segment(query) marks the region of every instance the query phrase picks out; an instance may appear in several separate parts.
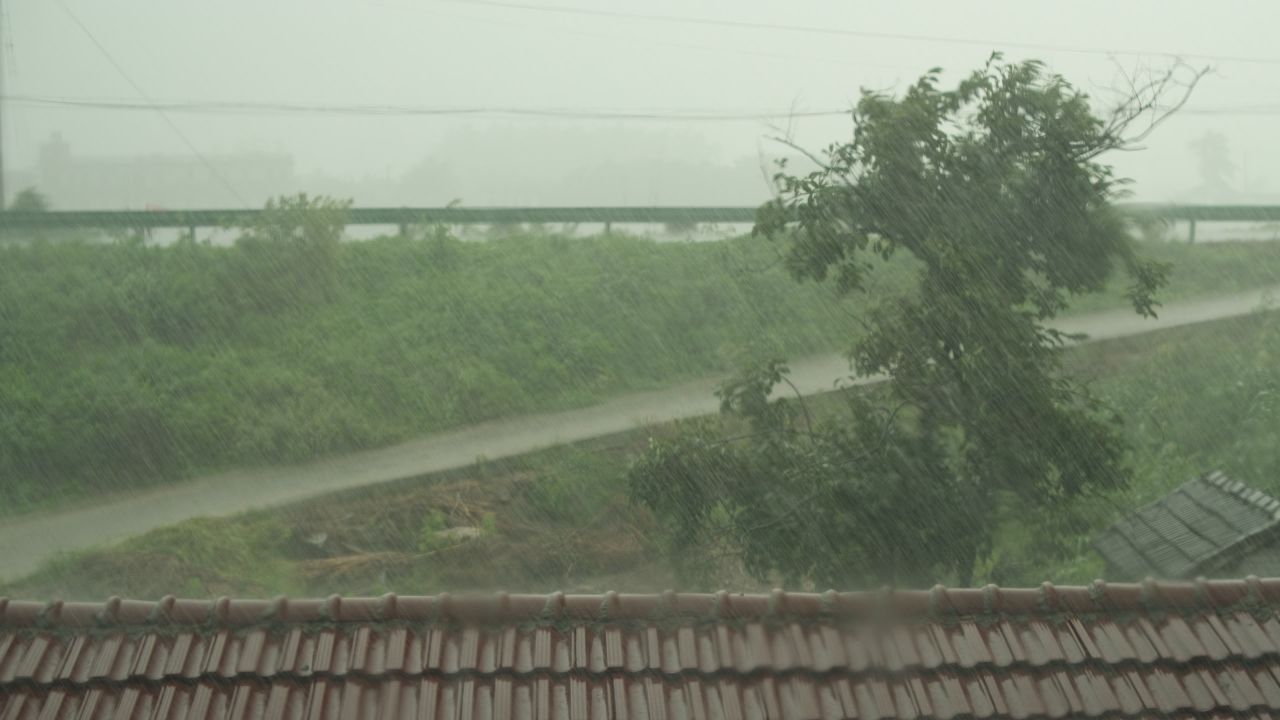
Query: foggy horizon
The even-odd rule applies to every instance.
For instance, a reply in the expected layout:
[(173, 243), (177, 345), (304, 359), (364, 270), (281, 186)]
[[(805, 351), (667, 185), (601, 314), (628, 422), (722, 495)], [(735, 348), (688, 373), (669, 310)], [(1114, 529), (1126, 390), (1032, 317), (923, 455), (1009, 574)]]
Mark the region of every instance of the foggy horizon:
[[(357, 204), (578, 205), (646, 205), (751, 204), (769, 197), (761, 165), (788, 150), (770, 138), (789, 131), (797, 143), (813, 150), (849, 136), (847, 115), (764, 120), (617, 119), (614, 115), (785, 115), (846, 110), (864, 87), (897, 93), (931, 67), (942, 67), (947, 82), (979, 66), (997, 49), (1011, 59), (1041, 58), (1103, 106), (1124, 71), (1165, 68), (1177, 53), (1192, 67), (1212, 66), (1185, 108), (1155, 132), (1141, 150), (1110, 157), (1138, 200), (1189, 202), (1265, 202), (1280, 191), (1266, 169), (1280, 154), (1266, 129), (1277, 109), (1255, 99), (1275, 82), (1263, 76), (1277, 61), (1256, 11), (1243, 4), (1217, 10), (1207, 21), (1199, 4), (1145, 2), (1113, 9), (1100, 1), (1033, 13), (1013, 3), (987, 3), (981, 13), (943, 3), (767, 6), (763, 3), (531, 4), (444, 0), (416, 5), (405, 2), (282, 2), (269, 7), (237, 0), (206, 7), (138, 0), (110, 4), (4, 2), (6, 194), (39, 183), (39, 153), (57, 132), (77, 161), (180, 162), (204, 170), (230, 156), (288, 158), (289, 172), (272, 180), (196, 178), (191, 206), (258, 206), (270, 195), (305, 191), (353, 198)], [(1193, 144), (1214, 133), (1223, 137), (1217, 149), (1233, 167), (1217, 193), (1207, 193)], [(168, 200), (85, 191), (80, 195), (51, 198), (56, 208), (138, 206)], [(484, 111), (479, 115), (372, 115), (351, 110), (365, 106)], [(173, 103), (248, 103), (249, 109), (146, 109)], [(51, 101), (132, 104), (130, 109), (52, 105)], [(560, 118), (487, 114), (503, 110), (568, 113)], [(268, 110), (263, 105), (322, 106), (310, 112)]]

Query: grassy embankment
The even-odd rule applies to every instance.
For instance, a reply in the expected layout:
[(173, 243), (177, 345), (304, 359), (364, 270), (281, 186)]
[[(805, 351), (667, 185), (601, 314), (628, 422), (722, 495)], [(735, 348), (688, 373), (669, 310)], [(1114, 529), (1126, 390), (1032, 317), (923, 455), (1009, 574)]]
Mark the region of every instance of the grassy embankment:
[[(114, 547), (71, 554), (0, 590), (10, 596), (100, 598), (113, 594), (151, 598), (170, 593), (192, 596), (222, 595), (421, 593), (470, 589), (548, 590), (663, 589), (679, 582), (662, 562), (653, 519), (627, 502), (625, 474), (629, 457), (643, 447), (650, 430), (637, 431), (419, 479), (322, 498), (286, 508), (225, 519), (201, 519), (158, 530)], [(1127, 510), (1208, 469), (1219, 468), (1262, 489), (1280, 494), (1280, 445), (1274, 441), (1280, 417), (1280, 313), (1270, 313), (1073, 348), (1066, 358), (1070, 372), (1093, 379), (1094, 388), (1128, 419), (1123, 430), (1132, 446), (1136, 480), (1130, 490), (1080, 507), (1088, 524), (1069, 538), (1067, 557), (1038, 557), (1026, 524), (1007, 520), (998, 542), (999, 574), (976, 578), (1011, 584), (1088, 581), (1101, 572), (1100, 560), (1087, 549), (1089, 535)], [(732, 558), (719, 558), (714, 575), (680, 585), (684, 589), (767, 587), (737, 572)], [(491, 526), (480, 538), (454, 545), (423, 538), (438, 529), (441, 517), (446, 525)], [(829, 414), (842, 400), (834, 393), (809, 400), (815, 414)], [(741, 431), (725, 423), (727, 436)]]
[[(796, 356), (844, 348), (854, 331), (851, 316), (869, 301), (905, 289), (908, 268), (899, 262), (880, 275), (868, 295), (836, 302), (828, 287), (792, 282), (778, 260), (778, 247), (754, 238), (699, 244), (661, 244), (619, 236), (582, 239), (519, 234), (486, 242), (465, 242), (432, 233), (416, 238), (391, 237), (315, 250), (252, 239), (233, 248), (45, 243), (0, 249), (0, 516), (109, 492), (135, 489), (225, 468), (297, 461), (365, 448), (496, 417), (579, 406), (622, 392), (651, 388), (735, 367), (747, 355)], [(1148, 251), (1178, 267), (1167, 299), (1280, 283), (1280, 243), (1197, 245), (1151, 244)], [(1120, 286), (1080, 301), (1078, 312), (1123, 304)]]
[(222, 468), (297, 461), (358, 449), (498, 417), (584, 405), (619, 392), (657, 387), (734, 366), (739, 353), (808, 353), (830, 348), (849, 322), (824, 288), (795, 285), (778, 266), (773, 248), (758, 240), (697, 244), (660, 244), (617, 236), (576, 240), (551, 236), (516, 236), (485, 242), (390, 238), (338, 246), (324, 274), (283, 250), (253, 244), (236, 248), (53, 245), (0, 249), (0, 446), (0, 514), (110, 489), (137, 488)]

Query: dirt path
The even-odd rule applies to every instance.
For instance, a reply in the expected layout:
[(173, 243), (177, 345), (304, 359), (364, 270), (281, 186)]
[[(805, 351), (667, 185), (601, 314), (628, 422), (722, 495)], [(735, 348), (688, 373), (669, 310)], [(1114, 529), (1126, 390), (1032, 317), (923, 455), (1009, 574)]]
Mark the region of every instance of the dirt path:
[[(588, 408), (492, 421), (383, 448), (304, 464), (229, 472), (190, 480), (139, 494), (109, 498), (97, 504), (10, 520), (0, 526), (0, 577), (14, 578), (30, 572), (56, 553), (107, 543), (194, 517), (224, 515), (296, 501), (326, 492), (379, 483), (467, 465), (481, 456), (494, 459), (629, 429), (640, 423), (670, 420), (718, 411), (713, 391), (723, 377), (711, 377), (662, 390), (621, 396)], [(1280, 287), (1228, 296), (1171, 304), (1162, 309), (1160, 320), (1144, 320), (1128, 310), (1114, 310), (1067, 319), (1056, 324), (1063, 331), (1088, 333), (1091, 340), (1102, 340), (1246, 314), (1280, 291)], [(824, 391), (849, 377), (848, 365), (842, 356), (833, 354), (793, 361), (791, 380), (804, 395)]]

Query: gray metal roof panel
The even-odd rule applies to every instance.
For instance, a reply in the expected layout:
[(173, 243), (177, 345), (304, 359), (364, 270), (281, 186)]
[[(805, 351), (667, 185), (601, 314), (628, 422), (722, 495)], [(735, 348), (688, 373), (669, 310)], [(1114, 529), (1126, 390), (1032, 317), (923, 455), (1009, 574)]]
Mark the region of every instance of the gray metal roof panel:
[(1120, 578), (1138, 578), (1150, 575), (1171, 578), (1191, 577), (1211, 562), (1280, 525), (1280, 503), (1268, 495), (1216, 472), (1190, 480), (1165, 497), (1138, 509), (1112, 525), (1095, 538), (1093, 545)]

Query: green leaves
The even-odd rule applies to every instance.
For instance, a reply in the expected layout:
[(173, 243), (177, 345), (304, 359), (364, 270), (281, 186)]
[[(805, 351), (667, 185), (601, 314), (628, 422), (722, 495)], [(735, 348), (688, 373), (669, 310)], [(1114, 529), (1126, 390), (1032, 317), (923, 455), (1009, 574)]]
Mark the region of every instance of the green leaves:
[[(705, 438), (656, 444), (631, 473), (638, 497), (672, 523), (679, 537), (694, 539), (713, 506), (733, 521), (746, 567), (756, 573), (838, 584), (951, 578), (965, 583), (992, 542), (997, 507), (1013, 502), (1032, 511), (1129, 481), (1125, 449), (1104, 406), (1058, 371), (1063, 337), (1042, 324), (1066, 308), (1068, 297), (1102, 290), (1117, 263), (1133, 280), (1126, 296), (1141, 315), (1154, 314), (1154, 293), (1167, 279), (1168, 267), (1137, 258), (1124, 224), (1111, 206), (1118, 187), (1110, 168), (1092, 159), (1120, 142), (1090, 110), (1088, 98), (1039, 62), (1007, 63), (997, 55), (951, 90), (940, 88), (940, 69), (930, 70), (899, 97), (864, 91), (854, 113), (853, 140), (824, 150), (822, 168), (804, 175), (777, 174), (778, 197), (759, 210), (756, 232), (787, 243), (787, 266), (796, 279), (829, 280), (845, 293), (863, 290), (888, 258), (905, 251), (917, 263), (913, 295), (883, 301), (864, 316), (866, 330), (850, 353), (857, 374), (887, 373), (893, 379), (885, 392), (854, 403), (846, 420), (814, 428), (808, 416), (769, 395), (785, 378), (787, 366), (777, 359), (750, 369), (720, 390), (723, 412), (744, 417), (758, 436), (743, 446), (710, 454)], [(722, 476), (724, 467), (735, 468), (711, 498), (696, 472)]]
[(721, 412), (739, 415), (747, 419), (755, 432), (762, 434), (775, 433), (787, 429), (793, 416), (793, 409), (782, 401), (770, 401), (769, 397), (775, 386), (782, 383), (789, 371), (785, 361), (778, 359), (770, 359), (756, 365), (747, 367), (717, 389), (716, 394), (721, 400)]

